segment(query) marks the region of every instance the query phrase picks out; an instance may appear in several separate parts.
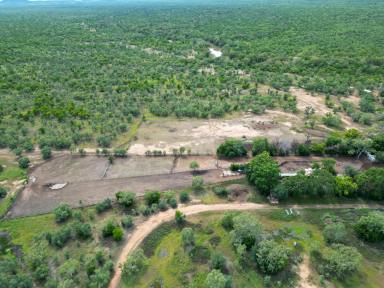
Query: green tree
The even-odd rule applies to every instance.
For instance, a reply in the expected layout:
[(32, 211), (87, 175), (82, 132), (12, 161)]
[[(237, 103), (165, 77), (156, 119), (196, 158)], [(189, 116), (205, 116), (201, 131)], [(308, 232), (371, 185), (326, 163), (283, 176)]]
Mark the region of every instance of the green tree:
[(256, 186), (256, 187), (262, 194), (266, 195), (272, 191), (272, 190), (278, 183), (280, 175), (280, 170), (278, 164), (273, 159), (267, 152), (263, 152), (253, 158), (250, 162), (248, 166), (247, 173), (247, 178), (250, 183)]
[(111, 218), (110, 220), (109, 218), (102, 228), (102, 235), (104, 238), (108, 237), (113, 236), (113, 232), (116, 227), (118, 227), (118, 222), (117, 224), (116, 220)]
[(4, 187), (0, 186), (0, 199), (3, 198), (5, 198), (7, 194), (7, 191)]
[(193, 170), (195, 173), (196, 171), (199, 167), (199, 165), (197, 161), (193, 161), (189, 164), (189, 168)]
[(116, 227), (115, 227), (112, 232), (112, 236), (115, 241), (121, 241), (123, 237), (124, 233), (120, 226)]
[(50, 147), (48, 146), (44, 146), (43, 148), (42, 146), (41, 153), (44, 160), (50, 159), (52, 156), (52, 151)]
[(235, 247), (242, 244), (246, 245), (247, 249), (249, 249), (259, 242), (261, 240), (262, 230), (262, 226), (259, 221), (254, 215), (247, 213), (241, 213), (233, 218), (233, 229), (231, 232), (231, 239), (232, 243)]
[(225, 257), (222, 253), (214, 251), (211, 254), (210, 262), (211, 268), (212, 269), (221, 270), (219, 271), (224, 272), (226, 269), (227, 261)]
[(118, 148), (119, 149), (115, 149), (114, 152), (114, 156), (116, 157), (123, 158), (127, 156), (127, 152), (126, 149)]
[(65, 203), (61, 203), (55, 208), (53, 212), (54, 212), (56, 222), (60, 223), (63, 222), (64, 222), (69, 219), (72, 215), (72, 210), (69, 205)]
[(121, 225), (125, 228), (127, 229), (132, 227), (134, 223), (133, 217), (129, 215), (127, 215), (123, 217), (121, 221)]
[(144, 251), (141, 249), (137, 249), (130, 254), (124, 264), (121, 266), (122, 272), (123, 277), (126, 277), (127, 279), (136, 277), (147, 268), (148, 264), (148, 260), (146, 256), (144, 255)]
[(339, 279), (343, 279), (357, 271), (359, 266), (361, 262), (362, 257), (360, 253), (358, 252), (356, 248), (347, 246), (340, 244), (334, 244), (331, 249), (327, 250), (324, 255), (324, 263), (325, 261), (324, 269), (326, 274), (331, 275)]
[(230, 277), (226, 276), (223, 274), (218, 270), (213, 270), (209, 273), (208, 274), (205, 283), (205, 287), (208, 288), (230, 288), (231, 286), (231, 281)]
[(269, 143), (267, 138), (263, 137), (258, 137), (254, 139), (252, 145), (252, 155), (255, 156), (263, 152), (269, 152)]
[(148, 206), (151, 206), (153, 204), (158, 204), (161, 196), (160, 192), (156, 191), (149, 191), (147, 192), (146, 192), (144, 197), (146, 202)]
[(370, 168), (360, 173), (356, 177), (356, 182), (358, 186), (358, 191), (361, 196), (367, 198), (375, 200), (384, 200), (384, 168)]
[(326, 242), (331, 244), (336, 243), (343, 243), (347, 240), (348, 234), (347, 230), (344, 224), (342, 223), (332, 223), (327, 225), (326, 225), (323, 231), (323, 236)]
[(355, 226), (355, 230), (360, 238), (370, 242), (375, 242), (384, 241), (384, 212), (371, 212), (366, 216), (362, 216), (358, 221)]
[(181, 203), (186, 203), (190, 201), (189, 193), (187, 191), (184, 191), (180, 192), (179, 198)]
[(180, 225), (184, 224), (185, 220), (185, 215), (180, 211), (178, 209), (175, 213), (175, 220), (178, 225)]
[(125, 208), (131, 208), (135, 206), (136, 202), (136, 195), (132, 192), (122, 191), (120, 191), (116, 193), (116, 198), (118, 203)]
[(20, 168), (25, 169), (27, 169), (29, 167), (30, 161), (28, 157), (21, 157), (18, 162)]
[(200, 193), (204, 191), (204, 181), (202, 177), (200, 176), (196, 176), (192, 178), (192, 190), (196, 193)]
[(358, 188), (358, 184), (354, 183), (352, 178), (348, 176), (338, 176), (334, 179), (336, 180), (336, 192), (338, 196), (342, 196), (351, 197), (355, 196)]
[(76, 236), (81, 239), (88, 239), (92, 237), (92, 232), (91, 225), (88, 223), (86, 223), (76, 222), (73, 227), (75, 232)]
[(280, 271), (284, 269), (288, 265), (289, 257), (289, 249), (284, 246), (279, 244), (272, 240), (265, 240), (260, 242), (257, 246), (255, 256), (258, 266), (264, 273), (271, 274), (275, 274)]
[(184, 247), (193, 247), (195, 244), (195, 237), (193, 229), (188, 227), (189, 228), (183, 228), (182, 232), (181, 230), (181, 235), (182, 243)]
[(240, 140), (232, 139), (228, 139), (222, 144), (217, 148), (217, 154), (219, 157), (228, 158), (233, 158), (245, 156), (247, 155), (247, 151), (244, 146), (244, 143)]

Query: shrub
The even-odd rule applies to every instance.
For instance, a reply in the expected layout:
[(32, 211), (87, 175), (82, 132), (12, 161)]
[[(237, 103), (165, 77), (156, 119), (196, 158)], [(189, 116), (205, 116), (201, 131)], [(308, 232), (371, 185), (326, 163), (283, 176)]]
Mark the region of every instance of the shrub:
[(180, 211), (178, 209), (175, 213), (175, 220), (178, 225), (180, 225), (184, 224), (185, 220), (185, 215)]
[(3, 187), (0, 186), (0, 198), (5, 198), (7, 194), (7, 190)]
[(122, 226), (127, 229), (132, 227), (133, 225), (133, 217), (128, 215), (129, 216), (124, 216), (121, 221)]
[(138, 274), (142, 272), (147, 268), (148, 264), (148, 260), (144, 254), (143, 250), (141, 249), (137, 249), (129, 255), (126, 261), (122, 266), (122, 273), (124, 277), (129, 278), (134, 278), (138, 276)]
[(357, 169), (352, 166), (349, 166), (349, 165), (345, 167), (344, 171), (345, 175), (350, 177), (353, 178), (359, 174), (357, 173), (359, 173)]
[(166, 211), (168, 208), (168, 204), (166, 200), (165, 199), (161, 199), (158, 205), (158, 207), (160, 210), (161, 211)]
[(115, 149), (114, 152), (114, 156), (116, 157), (123, 158), (127, 156), (127, 154), (126, 156), (127, 152), (126, 149)]
[(124, 232), (123, 231), (120, 227), (115, 227), (113, 230), (112, 235), (114, 240), (117, 241), (121, 241), (123, 237)]
[(384, 241), (384, 213), (382, 212), (372, 212), (367, 215), (368, 216), (363, 216), (360, 218), (355, 226), (355, 230), (360, 238), (361, 238), (367, 241), (372, 242)]
[(111, 145), (112, 139), (110, 136), (103, 135), (98, 137), (96, 138), (98, 139), (96, 139), (98, 143), (98, 145), (104, 148), (108, 148)]
[(338, 196), (342, 196), (351, 197), (355, 196), (357, 191), (358, 187), (356, 183), (354, 183), (352, 178), (348, 176), (338, 176), (335, 178), (336, 182), (336, 192)]
[(148, 206), (151, 206), (153, 204), (158, 204), (161, 196), (160, 192), (156, 191), (151, 191), (153, 192), (146, 192), (144, 197), (146, 202)]
[(335, 169), (336, 161), (335, 159), (331, 158), (326, 158), (321, 161), (322, 167), (322, 169), (324, 169), (331, 173), (331, 174), (336, 175), (337, 173)]
[(118, 227), (118, 225), (114, 219), (109, 219), (105, 224), (102, 229), (102, 235), (104, 238), (109, 237), (113, 235), (113, 232), (116, 227)]
[(219, 157), (228, 158), (233, 158), (245, 156), (247, 155), (247, 151), (244, 146), (244, 143), (240, 140), (232, 139), (228, 139), (217, 148), (217, 154)]
[(150, 215), (152, 211), (151, 211), (150, 207), (146, 206), (148, 205), (143, 205), (143, 204), (139, 206), (139, 213), (146, 217)]
[(311, 152), (309, 146), (304, 144), (299, 144), (297, 148), (297, 154), (300, 156), (309, 156)]
[(87, 239), (92, 237), (92, 232), (91, 225), (87, 223), (76, 222), (73, 226), (76, 236), (77, 237), (81, 239)]
[(61, 248), (65, 246), (65, 245), (70, 239), (72, 235), (72, 231), (70, 227), (69, 226), (65, 226), (53, 233), (48, 233), (46, 234), (46, 238), (49, 244), (57, 248)]
[(255, 185), (260, 192), (265, 195), (271, 192), (271, 191), (278, 183), (280, 176), (280, 170), (278, 165), (276, 161), (272, 159), (272, 158), (267, 152), (263, 152), (252, 159), (249, 164), (247, 170), (247, 176), (248, 180), (251, 184)]
[(177, 208), (178, 204), (176, 199), (174, 196), (172, 199), (171, 197), (168, 201), (168, 205), (169, 203), (170, 207), (174, 209)]
[(158, 204), (154, 203), (150, 206), (150, 209), (151, 213), (155, 214), (159, 212), (159, 209)]
[(44, 146), (43, 148), (42, 146), (41, 152), (43, 159), (46, 160), (51, 158), (52, 154), (51, 148), (48, 146)]
[(262, 230), (262, 226), (259, 221), (254, 215), (247, 213), (242, 213), (233, 217), (233, 229), (231, 232), (231, 240), (234, 247), (241, 245), (246, 245), (247, 249), (249, 249), (259, 242), (261, 240)]
[(203, 178), (199, 176), (196, 176), (192, 178), (192, 190), (196, 193), (200, 193), (204, 191), (204, 182)]
[(253, 140), (252, 151), (252, 155), (255, 156), (263, 152), (269, 152), (269, 143), (267, 138), (262, 137), (258, 137)]
[(180, 192), (179, 198), (181, 203), (186, 203), (190, 201), (189, 193), (187, 191), (184, 191)]
[(228, 191), (225, 187), (219, 186), (217, 186), (213, 188), (213, 191), (217, 196), (222, 197), (227, 197), (228, 195)]
[(310, 145), (310, 152), (316, 155), (321, 156), (324, 154), (325, 150), (325, 143), (314, 143)]
[(30, 161), (28, 157), (21, 157), (18, 162), (20, 168), (25, 169), (29, 167)]
[(191, 170), (192, 169), (194, 171), (196, 171), (199, 167), (199, 165), (197, 161), (192, 161), (189, 166)]
[(227, 230), (232, 230), (233, 228), (233, 218), (239, 214), (238, 212), (230, 211), (227, 212), (226, 211), (221, 219), (221, 222), (220, 222), (223, 228)]
[(273, 189), (272, 194), (272, 196), (279, 200), (283, 200), (287, 199), (289, 195), (288, 191), (285, 186), (281, 183), (280, 183)]
[(331, 244), (336, 243), (343, 243), (347, 240), (348, 234), (347, 230), (344, 224), (340, 223), (332, 223), (327, 225), (326, 225), (323, 231), (323, 236), (326, 242)]
[(64, 222), (69, 219), (72, 215), (72, 210), (68, 204), (62, 203), (55, 208), (53, 212), (54, 212), (56, 222), (59, 223)]
[(111, 199), (108, 198), (104, 200), (96, 205), (96, 212), (100, 214), (101, 213), (111, 208), (112, 207), (112, 203)]
[(230, 276), (226, 276), (223, 274), (218, 270), (213, 270), (209, 273), (208, 274), (205, 283), (205, 287), (208, 288), (230, 288), (232, 285)]
[(133, 192), (129, 192), (121, 191), (116, 193), (116, 198), (118, 203), (122, 206), (126, 208), (131, 208), (135, 206), (136, 201), (135, 197), (136, 198), (135, 194)]
[(211, 269), (214, 269), (219, 270), (223, 273), (226, 269), (226, 263), (227, 261), (225, 257), (222, 253), (214, 251), (211, 254), (210, 265), (211, 263)]
[(193, 229), (188, 227), (189, 228), (183, 228), (182, 232), (181, 230), (181, 235), (182, 243), (184, 247), (189, 247), (194, 246), (195, 242), (195, 237)]
[(275, 274), (280, 271), (284, 269), (288, 264), (289, 256), (289, 249), (271, 240), (265, 240), (261, 242), (257, 247), (255, 256), (258, 266), (264, 273), (271, 274)]
[(340, 244), (334, 244), (330, 250), (326, 251), (324, 258), (325, 265), (324, 266), (324, 272), (329, 275), (333, 276), (339, 279), (345, 279), (349, 275), (357, 271), (357, 270), (362, 258), (360, 253), (358, 252), (356, 248), (347, 246)]
[(0, 174), (4, 171), (4, 167), (0, 164)]
[(358, 191), (360, 195), (366, 198), (377, 200), (384, 200), (384, 168), (370, 168), (361, 173), (356, 176), (356, 182), (358, 186)]
[(336, 128), (340, 128), (342, 123), (340, 116), (339, 116), (335, 114), (330, 113), (326, 113), (326, 115), (322, 117), (322, 121), (326, 126)]

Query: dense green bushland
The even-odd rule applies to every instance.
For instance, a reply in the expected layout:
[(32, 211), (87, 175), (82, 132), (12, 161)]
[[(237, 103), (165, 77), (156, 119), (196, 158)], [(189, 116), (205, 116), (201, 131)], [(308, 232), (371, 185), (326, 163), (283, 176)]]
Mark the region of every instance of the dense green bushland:
[[(244, 1), (244, 5), (231, 6), (228, 1), (223, 5), (184, 4), (178, 5), (138, 5), (94, 7), (89, 6), (9, 8), (3, 6), (0, 12), (0, 132), (0, 146), (30, 150), (33, 143), (58, 149), (66, 149), (73, 145), (92, 142), (104, 147), (110, 146), (117, 135), (129, 131), (132, 121), (142, 114), (144, 107), (157, 116), (198, 117), (219, 117), (232, 111), (251, 110), (256, 113), (262, 113), (264, 109), (276, 107), (296, 112), (296, 99), (286, 92), (291, 85), (301, 86), (308, 90), (332, 94), (347, 95), (352, 86), (365, 95), (359, 107), (342, 106), (357, 121), (370, 123), (377, 120), (372, 113), (380, 111), (383, 97), (372, 97), (361, 92), (366, 88), (383, 95), (384, 56), (383, 21), (384, 4), (378, 1), (338, 1), (293, 1), (288, 4), (278, 1), (272, 5), (262, 1)], [(260, 95), (257, 91), (257, 83), (264, 83), (282, 91)], [(223, 57), (214, 58), (209, 54), (208, 47), (215, 47), (223, 52)]]

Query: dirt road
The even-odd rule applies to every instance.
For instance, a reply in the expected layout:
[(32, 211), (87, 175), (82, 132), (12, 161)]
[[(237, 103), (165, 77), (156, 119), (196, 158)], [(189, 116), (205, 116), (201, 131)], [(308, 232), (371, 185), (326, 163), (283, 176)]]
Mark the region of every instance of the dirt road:
[[(128, 255), (138, 247), (149, 234), (163, 223), (170, 221), (175, 218), (175, 209), (170, 209), (170, 210), (151, 216), (148, 220), (138, 225), (122, 250), (116, 264), (115, 273), (110, 283), (109, 288), (117, 288), (121, 278), (121, 270), (119, 266), (124, 263)], [(229, 204), (225, 204), (203, 205), (203, 204), (187, 206), (179, 206), (178, 210), (183, 212), (186, 216), (211, 211), (217, 211), (236, 210), (240, 211), (262, 209), (273, 209), (280, 208), (266, 204), (244, 203), (231, 203)], [(332, 209), (355, 208), (384, 208), (383, 205), (346, 204), (345, 204), (333, 204), (329, 205), (298, 205), (288, 206), (297, 209), (309, 208), (320, 209), (330, 208)]]

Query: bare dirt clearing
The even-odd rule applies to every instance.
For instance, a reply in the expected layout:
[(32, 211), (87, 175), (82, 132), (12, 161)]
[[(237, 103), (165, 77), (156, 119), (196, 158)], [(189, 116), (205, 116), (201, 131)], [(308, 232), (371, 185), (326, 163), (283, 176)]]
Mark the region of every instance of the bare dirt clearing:
[[(218, 160), (214, 157), (204, 156), (178, 157), (176, 161), (173, 157), (156, 157), (132, 156), (122, 159), (116, 159), (113, 165), (109, 165), (107, 158), (94, 156), (79, 157), (79, 156), (64, 155), (56, 158), (32, 169), (29, 176), (29, 182), (24, 190), (20, 193), (16, 202), (7, 217), (16, 217), (40, 214), (50, 212), (61, 202), (69, 203), (73, 208), (83, 205), (92, 205), (108, 197), (114, 198), (116, 192), (123, 190), (135, 192), (139, 197), (147, 191), (154, 190), (164, 191), (172, 189), (181, 189), (190, 186), (193, 175), (189, 166), (190, 161), (196, 161), (200, 164), (199, 173), (204, 179), (206, 183), (217, 183), (243, 176), (222, 177), (223, 169), (227, 169), (232, 161)], [(292, 157), (277, 157), (276, 160), (280, 163), (282, 172), (294, 172), (311, 166), (312, 161), (320, 161), (321, 157)], [(341, 173), (347, 165), (353, 166), (358, 169), (362, 168), (364, 163), (362, 161), (347, 159), (337, 159), (336, 170)], [(55, 184), (64, 184), (62, 189), (54, 190), (50, 188)], [(240, 159), (235, 162), (243, 162), (247, 159)]]
[(302, 142), (305, 138), (305, 134), (294, 131), (303, 123), (298, 116), (280, 111), (266, 111), (265, 115), (257, 115), (245, 113), (239, 117), (225, 120), (210, 119), (206, 120), (196, 119), (181, 120), (173, 119), (161, 119), (151, 120), (143, 123), (137, 134), (137, 140), (133, 142), (129, 150), (129, 154), (144, 155), (146, 151), (159, 150), (165, 151), (171, 154), (173, 149), (184, 147), (190, 148), (194, 154), (206, 154), (211, 155), (215, 153), (216, 148), (224, 139), (232, 137), (237, 138), (251, 139), (258, 136), (263, 136), (268, 138), (272, 141), (289, 142), (296, 140)]
[[(312, 94), (300, 88), (291, 87), (290, 92), (292, 95), (296, 96), (297, 102), (297, 107), (300, 111), (304, 111), (306, 107), (311, 106), (315, 109), (316, 115), (323, 116), (328, 113), (333, 113), (332, 109), (326, 106), (325, 101), (325, 95), (321, 94)], [(346, 128), (355, 128), (360, 130), (365, 128), (364, 127), (352, 121), (352, 119), (344, 113), (338, 113), (340, 117)], [(355, 104), (359, 102), (360, 98), (356, 96), (350, 96), (341, 99), (345, 100)]]
[[(21, 193), (7, 217), (17, 217), (51, 212), (61, 201), (67, 203), (74, 207), (78, 207), (82, 205), (92, 205), (108, 197), (114, 198), (116, 192), (123, 190), (135, 192), (139, 196), (150, 190), (166, 191), (172, 189), (180, 189), (191, 185), (193, 174), (190, 170), (188, 160), (182, 159), (180, 168), (173, 157), (161, 157), (157, 158), (138, 156), (133, 156), (116, 160), (111, 166), (105, 157), (90, 156), (84, 157), (65, 155), (51, 160), (34, 168), (29, 175), (29, 183)], [(200, 173), (206, 183), (215, 183), (237, 177), (222, 178), (222, 170), (210, 165), (204, 165), (204, 162), (216, 163), (213, 157), (211, 161), (203, 158), (201, 162), (202, 166)], [(64, 184), (63, 189), (51, 190), (53, 184)], [(176, 168), (177, 173), (173, 173), (174, 164)]]

